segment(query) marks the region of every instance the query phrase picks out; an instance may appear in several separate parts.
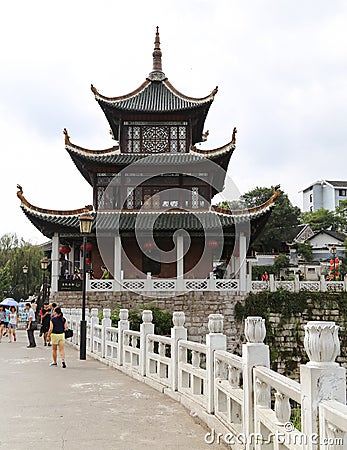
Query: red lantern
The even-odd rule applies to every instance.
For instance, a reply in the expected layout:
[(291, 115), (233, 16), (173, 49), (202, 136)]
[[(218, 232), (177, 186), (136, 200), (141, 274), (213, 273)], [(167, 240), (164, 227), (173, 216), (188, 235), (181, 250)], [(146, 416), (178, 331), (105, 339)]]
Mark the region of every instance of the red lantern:
[(89, 264), (87, 265), (91, 264), (91, 258), (86, 258), (86, 264)]
[[(87, 252), (91, 252), (93, 248), (93, 247), (91, 243), (87, 243), (86, 246), (86, 250)], [(82, 252), (84, 248), (83, 243), (80, 247), (80, 249)]]
[(218, 242), (215, 240), (211, 240), (207, 241), (207, 246), (212, 249), (214, 249), (218, 247)]
[(336, 265), (340, 264), (339, 263), (339, 258), (337, 257), (336, 256), (335, 261)]
[(61, 245), (59, 249), (59, 251), (60, 253), (65, 255), (70, 253), (71, 252), (71, 248), (67, 245)]
[(153, 242), (146, 242), (145, 241), (144, 246), (145, 249), (150, 251), (151, 250), (155, 247), (155, 243)]

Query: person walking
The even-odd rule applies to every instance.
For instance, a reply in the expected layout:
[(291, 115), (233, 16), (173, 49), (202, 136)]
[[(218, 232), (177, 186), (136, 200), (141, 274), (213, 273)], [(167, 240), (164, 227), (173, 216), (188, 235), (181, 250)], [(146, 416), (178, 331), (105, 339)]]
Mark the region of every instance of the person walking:
[(16, 329), (18, 325), (18, 316), (16, 308), (13, 306), (11, 306), (9, 312), (10, 310), (9, 318), (8, 333), (9, 343), (11, 343), (12, 342), (11, 338), (13, 335), (13, 341), (16, 342)]
[(5, 309), (3, 305), (0, 305), (0, 342), (1, 344), (3, 333), (3, 331), (5, 326), (6, 314)]
[(65, 341), (65, 336), (64, 331), (67, 327), (66, 319), (64, 318), (60, 307), (56, 307), (53, 314), (50, 324), (49, 332), (48, 333), (51, 338), (52, 348), (52, 361), (49, 366), (57, 366), (57, 351), (58, 347), (61, 358), (62, 368), (66, 368), (65, 357), (65, 351), (64, 347)]
[(48, 333), (49, 332), (51, 317), (52, 317), (51, 312), (51, 310), (48, 302), (44, 302), (43, 306), (40, 312), (41, 320), (41, 327), (40, 334), (43, 335), (44, 341), (44, 346), (51, 346), (50, 339), (50, 337)]
[(32, 348), (36, 347), (36, 344), (34, 334), (34, 330), (37, 329), (37, 324), (35, 314), (32, 308), (30, 303), (26, 303), (25, 307), (27, 311), (28, 317), (27, 328), (27, 332), (29, 343), (30, 344), (26, 347), (28, 348)]

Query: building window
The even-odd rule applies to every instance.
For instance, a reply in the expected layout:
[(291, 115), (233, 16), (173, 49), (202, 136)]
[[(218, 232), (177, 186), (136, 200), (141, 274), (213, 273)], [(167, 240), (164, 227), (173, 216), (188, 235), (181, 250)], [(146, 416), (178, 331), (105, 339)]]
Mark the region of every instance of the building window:
[(346, 197), (346, 189), (339, 189), (339, 196), (344, 197)]
[(312, 203), (313, 199), (313, 195), (311, 192), (309, 199), (310, 203)]
[(130, 153), (185, 153), (187, 150), (187, 125), (183, 122), (165, 124), (159, 123), (134, 123), (128, 122), (124, 125), (125, 129), (123, 147), (125, 152)]

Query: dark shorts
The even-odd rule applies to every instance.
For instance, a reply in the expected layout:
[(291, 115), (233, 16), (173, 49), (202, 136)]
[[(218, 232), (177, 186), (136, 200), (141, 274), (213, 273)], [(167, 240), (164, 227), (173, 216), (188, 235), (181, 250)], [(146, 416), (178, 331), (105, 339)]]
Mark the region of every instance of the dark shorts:
[(4, 321), (0, 321), (0, 325), (5, 325), (5, 322)]
[(41, 328), (40, 332), (43, 333), (47, 333), (49, 331), (50, 325), (51, 324), (44, 324), (44, 322), (41, 326)]

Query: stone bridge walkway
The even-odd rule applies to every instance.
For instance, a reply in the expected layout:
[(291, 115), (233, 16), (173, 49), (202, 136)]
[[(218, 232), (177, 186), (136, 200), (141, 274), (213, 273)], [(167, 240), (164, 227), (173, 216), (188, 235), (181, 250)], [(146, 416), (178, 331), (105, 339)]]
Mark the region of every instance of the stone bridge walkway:
[(145, 384), (135, 380), (118, 371), (89, 358), (85, 361), (80, 361), (78, 352), (67, 344), (66, 349), (67, 369), (49, 366), (51, 359), (51, 347), (44, 347), (36, 331), (37, 348), (27, 349), (26, 331), (18, 331), (18, 342), (9, 344), (7, 338), (3, 338), (0, 347), (0, 448), (15, 450), (59, 450), (87, 450), (91, 449), (106, 450), (184, 450), (223, 449), (222, 445), (204, 443), (204, 435), (211, 430), (203, 426), (184, 407)]

